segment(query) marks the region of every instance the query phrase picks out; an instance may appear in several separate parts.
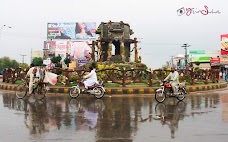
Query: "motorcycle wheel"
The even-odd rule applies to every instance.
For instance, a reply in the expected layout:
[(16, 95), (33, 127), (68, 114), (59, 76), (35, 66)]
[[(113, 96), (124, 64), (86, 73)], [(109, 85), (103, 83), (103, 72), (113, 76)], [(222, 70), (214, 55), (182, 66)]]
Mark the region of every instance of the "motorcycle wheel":
[(184, 88), (181, 88), (179, 91), (180, 94), (177, 96), (177, 99), (180, 100), (180, 101), (185, 99), (185, 92), (186, 92)]
[(43, 83), (42, 85), (38, 85), (36, 89), (34, 91), (34, 95), (36, 99), (41, 100), (46, 96), (46, 93), (47, 89), (46, 91), (45, 86)]
[(163, 115), (164, 116), (166, 109), (166, 107), (164, 103), (158, 103), (157, 105), (156, 103), (155, 110), (155, 114), (158, 115), (162, 116)]
[(95, 98), (99, 99), (103, 97), (105, 92), (103, 88), (101, 87), (97, 87), (93, 89), (94, 94)]
[(162, 103), (165, 99), (166, 97), (164, 93), (161, 92), (163, 91), (156, 91), (155, 94), (155, 98), (157, 102)]
[(72, 87), (71, 89), (70, 87), (69, 94), (71, 98), (77, 98), (78, 97), (80, 93), (80, 89), (77, 87)]

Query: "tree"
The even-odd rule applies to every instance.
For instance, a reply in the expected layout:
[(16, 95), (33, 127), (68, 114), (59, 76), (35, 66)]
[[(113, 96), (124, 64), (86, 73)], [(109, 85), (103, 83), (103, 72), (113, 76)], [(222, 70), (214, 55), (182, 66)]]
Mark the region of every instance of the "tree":
[(64, 60), (65, 64), (69, 67), (69, 63), (71, 63), (71, 60), (69, 56), (67, 56)]
[(51, 58), (52, 63), (55, 64), (55, 67), (61, 67), (60, 60), (61, 62), (62, 58), (59, 54), (58, 56), (55, 56)]
[(29, 65), (25, 63), (21, 63), (19, 66), (24, 69), (27, 68), (31, 67)]
[(12, 68), (16, 68), (19, 67), (19, 63), (15, 60), (11, 60), (10, 65)]
[(3, 57), (1, 58), (0, 59), (0, 70), (4, 70), (6, 68), (15, 68), (19, 67), (19, 63), (15, 60), (11, 60), (9, 57)]
[(43, 63), (43, 58), (39, 57), (35, 57), (34, 59), (33, 57), (32, 63), (36, 66), (41, 66)]

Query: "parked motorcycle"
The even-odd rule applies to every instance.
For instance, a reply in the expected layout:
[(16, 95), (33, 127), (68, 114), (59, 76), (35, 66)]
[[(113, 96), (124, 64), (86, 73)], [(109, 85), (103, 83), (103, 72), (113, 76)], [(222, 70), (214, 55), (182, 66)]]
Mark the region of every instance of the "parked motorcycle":
[(80, 81), (79, 81), (77, 85), (71, 87), (69, 91), (69, 94), (71, 98), (76, 98), (82, 93), (92, 95), (98, 99), (102, 98), (103, 97), (105, 93), (105, 89), (103, 85), (103, 81), (102, 81), (98, 83), (96, 83), (92, 86), (88, 87), (87, 91), (86, 89), (82, 89), (81, 91), (80, 87), (81, 85), (84, 86), (83, 81), (84, 80)]
[(160, 84), (161, 88), (157, 89), (155, 92), (155, 97), (156, 101), (160, 102), (160, 103), (164, 101), (167, 98), (171, 97), (175, 97), (179, 100), (183, 100), (184, 99), (186, 94), (187, 94), (185, 86), (185, 82), (179, 84), (176, 89), (178, 90), (177, 93), (174, 94), (173, 91), (171, 84), (170, 85), (169, 81), (164, 81)]

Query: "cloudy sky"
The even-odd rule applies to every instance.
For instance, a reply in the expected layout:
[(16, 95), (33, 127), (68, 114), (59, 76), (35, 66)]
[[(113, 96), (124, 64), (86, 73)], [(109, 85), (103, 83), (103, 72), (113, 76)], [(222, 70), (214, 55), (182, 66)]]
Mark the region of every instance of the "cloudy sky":
[[(25, 62), (30, 63), (31, 54), (31, 50), (42, 50), (43, 46), (43, 42), (47, 37), (47, 23), (58, 22), (96, 22), (98, 27), (101, 21), (106, 22), (110, 20), (115, 22), (124, 21), (125, 23), (129, 23), (135, 34), (131, 38), (137, 37), (140, 41), (139, 47), (141, 47), (140, 54), (142, 57), (142, 62), (146, 63), (149, 67), (156, 68), (160, 67), (173, 56), (180, 54), (184, 54), (184, 50), (181, 46), (185, 43), (190, 44), (189, 50), (199, 49), (213, 51), (219, 49), (220, 35), (223, 34), (228, 33), (228, 7), (227, 9), (228, 1), (226, 0), (143, 0), (117, 0), (113, 1), (107, 0), (84, 0), (82, 1), (74, 0), (6, 0), (1, 0), (0, 9), (0, 26), (5, 25), (11, 26), (12, 28), (3, 27), (0, 32), (0, 57), (8, 56), (22, 63), (22, 58), (21, 54), (25, 55)], [(178, 16), (178, 9), (183, 7), (185, 11), (184, 15)], [(214, 13), (205, 13), (206, 8), (207, 10)], [(190, 13), (190, 9), (192, 9), (192, 13)]]

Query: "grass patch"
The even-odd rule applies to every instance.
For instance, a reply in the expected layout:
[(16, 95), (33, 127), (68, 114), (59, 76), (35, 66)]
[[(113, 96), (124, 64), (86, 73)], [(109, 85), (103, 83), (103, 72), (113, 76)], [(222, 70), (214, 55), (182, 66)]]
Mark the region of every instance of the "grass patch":
[(206, 84), (203, 82), (195, 82), (195, 84)]
[(127, 86), (144, 86), (144, 87), (149, 85), (145, 84), (147, 83), (132, 83)]
[(121, 87), (122, 85), (115, 83), (105, 83), (105, 86), (108, 87)]
[(15, 84), (21, 84), (24, 83), (20, 80), (16, 80)]
[(74, 83), (73, 84), (69, 84), (70, 87), (78, 85), (79, 84)]

